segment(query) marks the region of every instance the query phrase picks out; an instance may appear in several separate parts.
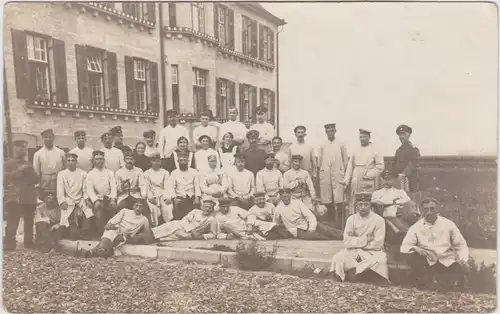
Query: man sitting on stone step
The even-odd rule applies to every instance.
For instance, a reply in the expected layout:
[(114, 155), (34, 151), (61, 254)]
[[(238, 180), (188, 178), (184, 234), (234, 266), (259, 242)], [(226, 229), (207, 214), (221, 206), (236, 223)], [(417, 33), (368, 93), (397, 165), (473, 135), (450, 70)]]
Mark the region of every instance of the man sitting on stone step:
[(63, 236), (66, 231), (64, 227), (60, 225), (61, 215), (61, 211), (58, 205), (55, 191), (47, 191), (41, 193), (44, 201), (36, 207), (34, 222), (35, 220), (36, 234), (35, 243), (37, 249), (44, 253), (46, 253), (58, 247), (58, 242)]
[(376, 279), (388, 282), (388, 273), (387, 256), (384, 250), (385, 232), (385, 223), (384, 219), (372, 211), (370, 202), (371, 198), (371, 193), (357, 193), (356, 198), (355, 207), (357, 212), (349, 217), (346, 222), (343, 237), (343, 242), (346, 248), (333, 256), (330, 271), (334, 272), (341, 280), (356, 281), (356, 276), (361, 274), (369, 269), (378, 275)]

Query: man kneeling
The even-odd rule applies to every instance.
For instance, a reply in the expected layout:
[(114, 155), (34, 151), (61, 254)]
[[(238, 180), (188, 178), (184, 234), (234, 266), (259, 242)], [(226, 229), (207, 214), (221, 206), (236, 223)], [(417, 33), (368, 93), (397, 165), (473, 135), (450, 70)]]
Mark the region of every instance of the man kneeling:
[(201, 209), (193, 209), (186, 214), (181, 220), (173, 220), (151, 229), (151, 231), (147, 241), (152, 242), (155, 240), (166, 241), (194, 239), (198, 240), (207, 239), (214, 239), (216, 233), (213, 214), (215, 203), (212, 199), (205, 199), (202, 204)]
[(98, 245), (90, 251), (82, 250), (81, 253), (84, 257), (101, 257), (106, 258), (112, 256), (115, 245), (126, 243), (129, 244), (145, 244), (150, 230), (149, 222), (146, 216), (143, 215), (144, 207), (144, 201), (140, 199), (136, 199), (133, 204), (133, 210), (124, 208), (117, 214), (108, 221), (104, 228), (105, 230)]
[(371, 194), (367, 193), (360, 193), (356, 195), (356, 213), (348, 217), (344, 231), (343, 240), (344, 244), (347, 248), (334, 255), (331, 264), (330, 271), (334, 272), (342, 281), (346, 280), (346, 274), (349, 281), (356, 281), (356, 276), (370, 269), (377, 274), (384, 278), (387, 283), (388, 279), (388, 274), (387, 257), (384, 251), (385, 229), (385, 222), (383, 218), (371, 211), (371, 203), (370, 205)]

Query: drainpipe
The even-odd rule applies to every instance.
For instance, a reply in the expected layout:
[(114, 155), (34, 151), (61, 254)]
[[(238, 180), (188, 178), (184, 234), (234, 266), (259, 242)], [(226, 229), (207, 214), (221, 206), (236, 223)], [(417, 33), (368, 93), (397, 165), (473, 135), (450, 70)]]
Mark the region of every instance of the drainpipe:
[(280, 83), (279, 78), (279, 35), (281, 31), (283, 31), (284, 28), (282, 26), (281, 30), (278, 31), (276, 35), (276, 78), (277, 82), (276, 91), (276, 106), (277, 110), (276, 115), (277, 119), (276, 120), (276, 124), (277, 136), (279, 136), (280, 132), (279, 124), (280, 120), (280, 116), (279, 93), (279, 87)]
[[(4, 96), (4, 105), (5, 127), (6, 131), (7, 147), (7, 152), (4, 151), (4, 157), (7, 156), (11, 157), (10, 156), (12, 155), (13, 147), (12, 130), (11, 128), (10, 109), (8, 96), (7, 94), (6, 71), (5, 66), (3, 70), (4, 82), (3, 88)], [(5, 65), (5, 61), (4, 59), (4, 63)]]
[(159, 21), (160, 41), (161, 67), (160, 65), (162, 83), (161, 90), (162, 95), (163, 123), (164, 128), (167, 124), (167, 115), (166, 113), (167, 109), (166, 102), (167, 98), (166, 81), (166, 70), (165, 61), (166, 61), (165, 57), (164, 40), (163, 17), (163, 2), (159, 2)]

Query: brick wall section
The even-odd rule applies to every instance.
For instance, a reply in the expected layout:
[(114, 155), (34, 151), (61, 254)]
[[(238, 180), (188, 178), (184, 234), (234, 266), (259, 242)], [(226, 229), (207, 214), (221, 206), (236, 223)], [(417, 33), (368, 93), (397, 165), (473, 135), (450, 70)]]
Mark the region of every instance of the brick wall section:
[[(19, 3), (10, 3), (5, 6), (4, 47), (4, 57), (7, 76), (7, 88), (11, 110), (12, 130), (14, 134), (14, 139), (22, 137), (29, 140), (31, 146), (35, 145), (36, 136), (40, 144), (39, 132), (49, 127), (53, 128), (56, 134), (56, 145), (68, 147), (74, 146), (72, 133), (78, 129), (86, 129), (90, 137), (90, 144), (96, 147), (100, 135), (106, 130), (116, 125), (122, 125), (125, 135), (126, 144), (131, 145), (142, 136), (142, 132), (147, 129), (155, 129), (158, 133), (162, 126), (162, 108), (157, 122), (137, 122), (132, 118), (125, 122), (123, 117), (118, 116), (118, 120), (113, 120), (108, 115), (103, 121), (97, 113), (93, 119), (83, 114), (78, 118), (69, 112), (63, 117), (54, 112), (49, 116), (38, 110), (33, 114), (27, 114), (25, 100), (17, 99), (16, 95), (15, 78), (12, 47), (11, 29), (28, 30), (51, 36), (65, 42), (69, 103), (78, 103), (78, 96), (77, 75), (75, 53), (75, 44), (94, 46), (113, 52), (117, 54), (117, 62), (120, 108), (127, 108), (127, 99), (125, 81), (124, 56), (140, 57), (157, 63), (160, 71), (160, 39), (158, 22), (152, 34), (131, 27), (126, 23), (120, 25), (115, 21), (107, 21), (101, 14), (95, 17), (90, 12), (82, 13), (75, 6), (68, 8), (62, 3)], [(159, 75), (159, 85), (161, 90), (161, 75)], [(162, 96), (160, 92), (160, 108), (162, 103)]]

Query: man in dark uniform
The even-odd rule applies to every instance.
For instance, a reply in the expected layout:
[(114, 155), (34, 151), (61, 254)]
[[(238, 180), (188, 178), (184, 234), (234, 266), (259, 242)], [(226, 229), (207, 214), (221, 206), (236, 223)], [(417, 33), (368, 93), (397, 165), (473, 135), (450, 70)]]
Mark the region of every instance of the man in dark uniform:
[(39, 182), (39, 177), (34, 170), (33, 166), (26, 160), (27, 152), (27, 141), (14, 141), (13, 157), (4, 162), (4, 210), (6, 225), (4, 244), (4, 250), (14, 250), (16, 247), (16, 234), (20, 218), (23, 217), (24, 223), (24, 248), (33, 248), (33, 233), (34, 215), (36, 206), (37, 195), (35, 185)]
[(267, 155), (266, 151), (259, 147), (258, 142), (259, 136), (259, 132), (255, 130), (251, 130), (247, 132), (247, 137), (250, 147), (240, 153), (245, 156), (246, 160), (246, 169), (250, 170), (255, 176), (259, 171), (265, 168), (265, 160)]
[(132, 149), (128, 146), (123, 144), (123, 135), (122, 128), (121, 126), (117, 126), (111, 129), (110, 130), (111, 135), (112, 134), (114, 142), (114, 147), (118, 148), (119, 149), (124, 153), (128, 151), (132, 151)]
[(401, 125), (395, 130), (402, 144), (396, 151), (393, 167), (393, 173), (398, 176), (398, 180), (401, 188), (410, 193), (414, 193), (418, 191), (418, 159), (420, 156), (419, 150), (411, 143), (409, 139), (412, 133), (412, 128), (406, 125)]

